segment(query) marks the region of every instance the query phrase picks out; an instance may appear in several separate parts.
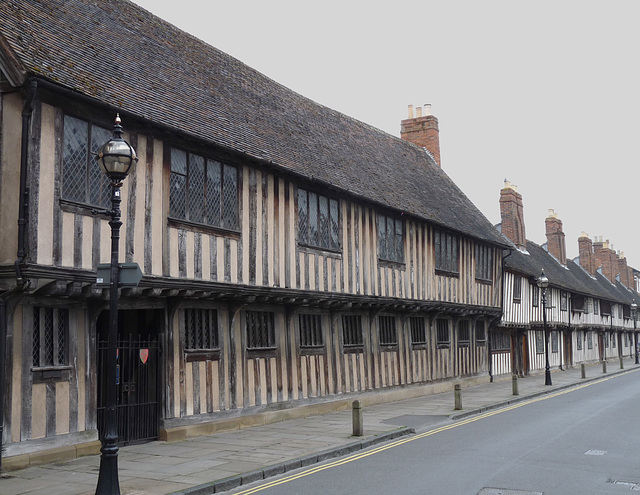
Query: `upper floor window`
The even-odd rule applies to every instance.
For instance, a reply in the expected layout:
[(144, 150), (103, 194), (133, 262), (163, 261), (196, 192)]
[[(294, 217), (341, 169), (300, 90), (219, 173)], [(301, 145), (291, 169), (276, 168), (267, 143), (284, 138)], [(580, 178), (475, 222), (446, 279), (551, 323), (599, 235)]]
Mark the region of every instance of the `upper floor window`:
[(311, 347), (323, 347), (322, 318), (320, 314), (299, 314), (299, 327), (300, 347), (310, 348)]
[(339, 239), (339, 214), (338, 201), (319, 194), (302, 189), (298, 189), (298, 223), (299, 241), (310, 246), (335, 250), (340, 250)]
[(560, 294), (560, 310), (563, 311), (567, 311), (568, 307), (568, 297), (567, 292), (561, 291)]
[(426, 344), (427, 340), (426, 335), (426, 330), (424, 317), (411, 316), (409, 319), (411, 334), (411, 344)]
[(513, 278), (513, 302), (515, 303), (519, 303), (521, 302), (522, 292), (522, 277), (518, 275), (514, 275)]
[(171, 153), (170, 198), (170, 216), (177, 219), (232, 230), (239, 230), (238, 197), (238, 174), (236, 168), (195, 154), (172, 148)]
[(539, 307), (540, 295), (540, 288), (535, 284), (531, 284), (530, 287), (531, 287), (532, 301), (532, 306), (535, 307)]
[(402, 220), (379, 214), (377, 217), (378, 229), (378, 254), (380, 259), (397, 262), (404, 262), (404, 254), (403, 227)]
[(598, 315), (600, 311), (600, 307), (599, 300), (594, 298), (593, 301), (593, 311), (595, 315)]
[(386, 315), (382, 315), (378, 317), (379, 327), (379, 332), (380, 344), (383, 346), (398, 345), (395, 317)]
[(459, 256), (459, 237), (446, 231), (435, 230), (434, 234), (435, 238), (435, 270), (456, 274), (459, 272), (458, 260)]
[(106, 208), (110, 206), (110, 186), (108, 178), (101, 170), (95, 157), (97, 150), (112, 137), (110, 131), (74, 117), (65, 115), (64, 119), (61, 199)]
[(475, 245), (475, 267), (476, 273), (475, 275), (476, 279), (486, 281), (492, 281), (493, 257), (493, 250), (490, 246), (478, 244)]
[(33, 312), (33, 343), (32, 348), (33, 368), (63, 366), (67, 364), (67, 353), (68, 337), (69, 315), (67, 309), (34, 307)]

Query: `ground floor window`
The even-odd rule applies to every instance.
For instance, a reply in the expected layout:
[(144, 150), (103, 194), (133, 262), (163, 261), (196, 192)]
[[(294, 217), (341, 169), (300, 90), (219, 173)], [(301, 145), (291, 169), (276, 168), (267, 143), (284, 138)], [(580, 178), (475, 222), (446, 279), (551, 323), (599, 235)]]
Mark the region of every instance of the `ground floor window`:
[(486, 331), (485, 322), (482, 320), (476, 320), (475, 330), (476, 344), (479, 346), (484, 346), (486, 341)]
[(33, 309), (33, 343), (32, 347), (33, 367), (46, 367), (63, 366), (67, 365), (67, 355), (69, 316), (68, 309), (35, 307)]
[(437, 344), (438, 348), (450, 348), (450, 339), (449, 320), (443, 318), (439, 318), (436, 320)]
[(322, 347), (323, 345), (322, 323), (320, 314), (299, 314), (299, 329), (300, 347)]
[(551, 341), (552, 353), (558, 353), (559, 346), (559, 342), (558, 331), (552, 331), (551, 334)]
[(577, 350), (582, 350), (583, 348), (583, 333), (582, 331), (578, 331), (576, 334), (576, 346)]
[(414, 317), (409, 318), (410, 327), (411, 333), (411, 344), (426, 344), (427, 340), (426, 335), (426, 329), (424, 317)]
[(358, 347), (363, 345), (363, 338), (361, 316), (359, 315), (345, 315), (342, 317), (343, 331), (343, 343), (344, 347)]
[(275, 316), (273, 312), (261, 311), (247, 311), (246, 316), (246, 325), (247, 349), (272, 349), (276, 347), (275, 328)]
[(469, 321), (465, 320), (458, 321), (458, 347), (469, 347), (470, 343), (470, 336)]
[(589, 349), (593, 349), (593, 333), (592, 331), (588, 331), (587, 334), (587, 348)]
[(537, 354), (541, 354), (545, 352), (544, 345), (544, 333), (542, 330), (538, 330), (535, 332), (536, 346), (536, 352)]
[(397, 337), (396, 324), (395, 317), (391, 316), (382, 315), (378, 317), (379, 329), (379, 334), (380, 344), (384, 346), (397, 345), (398, 342)]
[(500, 351), (511, 351), (511, 340), (509, 332), (491, 332), (491, 348), (493, 352)]
[(185, 324), (185, 331), (186, 349), (191, 351), (198, 350), (212, 350), (219, 348), (218, 339), (218, 322), (217, 311), (212, 309), (198, 309), (192, 308), (184, 310)]

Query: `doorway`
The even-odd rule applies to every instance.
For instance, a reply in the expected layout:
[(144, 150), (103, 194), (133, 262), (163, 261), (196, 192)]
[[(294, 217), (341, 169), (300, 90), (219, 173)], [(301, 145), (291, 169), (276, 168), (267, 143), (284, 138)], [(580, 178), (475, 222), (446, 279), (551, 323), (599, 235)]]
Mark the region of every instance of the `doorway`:
[[(118, 445), (124, 445), (158, 439), (159, 424), (160, 371), (158, 338), (163, 320), (163, 311), (150, 310), (119, 310), (118, 326), (119, 330), (117, 342), (117, 375), (116, 379), (117, 401)], [(98, 350), (97, 357), (98, 372), (97, 381), (97, 413), (98, 431), (102, 439), (106, 398), (106, 373), (107, 339), (109, 324), (109, 311), (103, 311), (97, 319)]]

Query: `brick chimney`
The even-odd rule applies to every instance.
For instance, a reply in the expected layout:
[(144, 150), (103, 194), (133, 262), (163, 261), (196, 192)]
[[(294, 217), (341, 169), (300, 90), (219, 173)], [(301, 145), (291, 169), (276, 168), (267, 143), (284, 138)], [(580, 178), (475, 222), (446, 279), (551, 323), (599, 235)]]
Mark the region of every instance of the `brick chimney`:
[(617, 271), (615, 268), (617, 268), (617, 257), (614, 250), (609, 247), (609, 240), (603, 241), (601, 236), (593, 243), (594, 249), (594, 254), (596, 262), (596, 267), (601, 268), (602, 273), (610, 282), (614, 282)]
[(563, 225), (557, 214), (553, 209), (549, 209), (549, 214), (545, 221), (547, 244), (547, 251), (558, 260), (562, 265), (566, 266), (566, 252), (565, 235), (563, 231)]
[(439, 133), (438, 120), (435, 116), (431, 114), (431, 104), (424, 104), (424, 116), (421, 107), (416, 107), (416, 114), (415, 118), (413, 105), (408, 105), (408, 119), (401, 121), (401, 138), (421, 147), (426, 148), (434, 158), (439, 167), (441, 164), (439, 143)]
[(526, 249), (526, 244), (525, 225), (523, 213), (523, 203), (521, 194), (517, 192), (517, 188), (505, 179), (504, 187), (500, 192), (501, 230), (501, 232), (515, 244), (519, 249)]
[(588, 273), (592, 276), (595, 276), (596, 270), (594, 254), (593, 249), (593, 244), (587, 233), (582, 232), (580, 237), (578, 238), (579, 254), (579, 262), (581, 267)]
[(625, 257), (623, 252), (619, 252), (617, 256), (617, 271), (619, 275), (621, 284), (628, 288), (633, 289), (632, 279), (629, 275), (629, 268)]

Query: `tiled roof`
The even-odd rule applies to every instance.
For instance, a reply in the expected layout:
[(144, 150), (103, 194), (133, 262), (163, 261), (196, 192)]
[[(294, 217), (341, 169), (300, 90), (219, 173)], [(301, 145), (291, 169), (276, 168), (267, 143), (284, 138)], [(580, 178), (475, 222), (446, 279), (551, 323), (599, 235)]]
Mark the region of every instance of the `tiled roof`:
[(42, 78), (119, 108), (147, 121), (180, 130), (198, 139), (232, 149), (389, 207), (492, 243), (506, 244), (484, 216), (421, 148), (316, 103), (288, 89), (230, 56), (182, 31), (127, 0), (5, 0), (0, 3), (0, 47), (9, 47), (4, 60), (16, 60), (25, 74)]
[(601, 274), (597, 273), (595, 277), (591, 277), (588, 273), (573, 260), (567, 259), (567, 267), (563, 266), (541, 246), (531, 241), (527, 241), (527, 253), (514, 249), (504, 260), (506, 270), (515, 272), (531, 279), (538, 277), (543, 268), (551, 286), (571, 292), (619, 303), (630, 304), (635, 300), (637, 304), (640, 304), (638, 296), (627, 289), (618, 282), (613, 284)]

